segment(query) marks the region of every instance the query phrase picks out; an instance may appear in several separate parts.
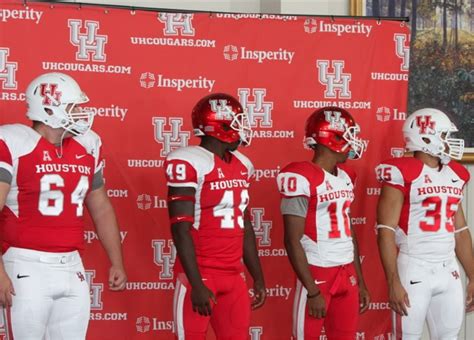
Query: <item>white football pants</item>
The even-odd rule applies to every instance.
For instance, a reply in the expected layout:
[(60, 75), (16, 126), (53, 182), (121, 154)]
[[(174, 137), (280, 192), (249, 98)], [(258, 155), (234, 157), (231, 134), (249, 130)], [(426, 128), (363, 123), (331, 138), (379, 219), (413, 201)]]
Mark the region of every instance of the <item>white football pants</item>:
[(3, 256), (5, 268), (12, 282), (16, 295), (13, 296), (12, 305), (7, 312), (6, 322), (10, 325), (9, 330), (15, 340), (40, 340), (44, 339), (59, 340), (85, 340), (90, 314), (90, 293), (80, 255), (77, 251), (65, 253), (52, 253), (20, 248), (9, 248)]
[(395, 339), (416, 340), (421, 339), (425, 320), (427, 321), (431, 340), (456, 340), (463, 321), (465, 310), (465, 302), (458, 263), (455, 258), (447, 261), (433, 263), (416, 259), (405, 254), (400, 253), (398, 257), (398, 269), (401, 282), (407, 292), (411, 308), (407, 308), (408, 316), (401, 317), (397, 315), (394, 323)]

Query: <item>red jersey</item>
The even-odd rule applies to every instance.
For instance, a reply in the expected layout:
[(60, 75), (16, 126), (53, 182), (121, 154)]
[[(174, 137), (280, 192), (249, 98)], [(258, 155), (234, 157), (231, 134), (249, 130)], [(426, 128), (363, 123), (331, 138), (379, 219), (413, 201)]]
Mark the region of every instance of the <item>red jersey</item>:
[(300, 241), (305, 251), (309, 264), (321, 267), (330, 267), (342, 265), (353, 262), (354, 256), (354, 249), (351, 235), (349, 209), (354, 197), (354, 185), (356, 176), (354, 172), (347, 168), (338, 166), (336, 175), (329, 173), (312, 162), (294, 162), (283, 168), (277, 178), (278, 185), (281, 195), (286, 198), (303, 197), (308, 201), (304, 235)]
[(376, 169), (378, 180), (384, 184), (397, 188), (405, 195), (399, 222), (399, 227), (396, 231), (396, 239), (401, 252), (426, 261), (443, 261), (454, 257), (455, 240), (454, 235), (454, 216), (463, 197), (463, 189), (470, 177), (469, 172), (461, 165), (454, 161), (439, 168), (431, 168), (418, 159), (411, 157), (405, 158), (394, 158), (383, 162)]
[[(200, 271), (206, 273), (238, 273), (242, 271), (243, 242), (244, 230), (244, 212), (249, 202), (248, 190), (250, 177), (252, 176), (254, 169), (250, 160), (238, 151), (231, 152), (229, 162), (225, 162), (213, 153), (199, 146), (192, 146), (174, 150), (168, 155), (165, 166), (168, 186), (177, 187), (192, 187), (196, 189), (196, 201), (194, 207), (194, 223), (191, 232), (195, 248), (196, 258)], [(178, 272), (182, 270), (178, 266)]]
[(101, 140), (92, 130), (83, 136), (67, 138), (63, 140), (62, 153), (61, 157), (61, 147), (52, 144), (31, 128), (20, 124), (0, 126), (0, 168), (12, 175), (11, 185), (1, 217), (1, 224), (3, 231), (3, 252), (10, 246), (52, 252), (65, 252), (84, 249), (83, 202), (92, 182), (94, 175), (102, 169), (103, 163), (100, 157)]

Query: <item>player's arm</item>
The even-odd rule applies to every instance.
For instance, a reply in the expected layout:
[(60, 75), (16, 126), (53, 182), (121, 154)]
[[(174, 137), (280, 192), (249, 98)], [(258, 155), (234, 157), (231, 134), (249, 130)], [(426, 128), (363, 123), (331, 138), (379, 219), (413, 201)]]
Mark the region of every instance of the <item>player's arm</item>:
[(358, 279), (359, 291), (360, 309), (360, 313), (364, 313), (368, 309), (370, 301), (370, 296), (363, 276), (361, 263), (360, 262), (359, 250), (357, 238), (356, 234), (354, 230), (353, 226), (351, 226), (351, 231), (354, 248), (354, 265)]
[(469, 281), (466, 288), (466, 306), (467, 312), (474, 311), (474, 256), (472, 246), (472, 238), (466, 222), (463, 210), (460, 204), (454, 217), (455, 235), (456, 244), (455, 245), (455, 249), (456, 255), (464, 270)]
[[(0, 255), (0, 306), (12, 306), (12, 295), (15, 295), (13, 285), (5, 269), (1, 252)], [(0, 211), (3, 210), (6, 200), (8, 194), (10, 190), (10, 182), (3, 181), (3, 177), (11, 177), (4, 169), (0, 169)]]
[(255, 235), (253, 227), (246, 209), (244, 220), (244, 242), (243, 257), (244, 263), (252, 277), (254, 282), (254, 288), (255, 298), (252, 304), (252, 309), (256, 309), (262, 307), (265, 301), (266, 294), (264, 278), (262, 269), (258, 254)]
[(168, 209), (170, 220), (172, 236), (177, 252), (179, 258), (191, 287), (191, 299), (193, 307), (193, 311), (205, 316), (211, 315), (211, 306), (210, 299), (216, 304), (216, 299), (213, 293), (205, 285), (202, 279), (197, 263), (194, 244), (190, 232), (194, 219), (194, 202), (196, 191), (193, 187), (178, 187), (168, 186)]
[(385, 274), (389, 288), (389, 296), (391, 308), (400, 315), (407, 315), (407, 306), (410, 307), (408, 296), (400, 281), (397, 265), (397, 248), (395, 238), (395, 231), (398, 226), (400, 215), (404, 200), (403, 192), (393, 186), (383, 185), (377, 208), (378, 236), (377, 236), (379, 251)]
[(106, 252), (111, 264), (109, 272), (109, 288), (114, 291), (117, 291), (125, 289), (127, 277), (124, 267), (123, 260), (120, 233), (115, 213), (112, 205), (106, 193), (104, 185), (90, 191), (85, 200), (86, 205), (93, 221), (100, 241)]
[(304, 250), (300, 241), (304, 234), (305, 224), (305, 218), (301, 216), (295, 215), (284, 214), (284, 242), (290, 262), (298, 278), (306, 289), (307, 293), (307, 303), (309, 315), (318, 318), (322, 318), (326, 316), (326, 308), (324, 298), (314, 280), (309, 268), (309, 264)]

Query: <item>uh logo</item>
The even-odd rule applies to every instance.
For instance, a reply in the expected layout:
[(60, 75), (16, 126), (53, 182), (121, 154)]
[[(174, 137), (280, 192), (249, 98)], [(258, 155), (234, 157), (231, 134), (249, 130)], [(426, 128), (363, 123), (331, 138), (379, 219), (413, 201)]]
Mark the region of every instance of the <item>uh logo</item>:
[(99, 35), (98, 30), (101, 24), (97, 21), (86, 20), (84, 23), (84, 30), (82, 30), (83, 25), (83, 21), (78, 19), (68, 19), (68, 26), (70, 29), (70, 41), (72, 45), (77, 47), (78, 49), (76, 53), (76, 60), (83, 61), (106, 62), (105, 46), (108, 40), (108, 35)]
[(195, 36), (195, 30), (192, 24), (193, 14), (185, 13), (160, 13), (158, 17), (159, 21), (165, 24), (163, 31), (164, 36), (175, 36), (179, 35), (186, 36)]
[(351, 92), (349, 87), (352, 75), (349, 73), (343, 73), (343, 70), (346, 63), (342, 60), (332, 60), (331, 62), (332, 72), (330, 72), (330, 60), (317, 60), (318, 76), (320, 84), (325, 85), (326, 89), (324, 93), (324, 97), (332, 99), (334, 98), (347, 99), (351, 99)]
[[(171, 117), (168, 118), (164, 117), (153, 117), (154, 133), (155, 141), (163, 145), (163, 147), (160, 153), (160, 157), (165, 157), (172, 151), (178, 148), (187, 146), (190, 136), (190, 131), (180, 131), (183, 124), (183, 118)], [(165, 129), (165, 124), (166, 126), (168, 122), (170, 127), (169, 129)]]
[(406, 34), (402, 34), (396, 33), (398, 34), (394, 34), (395, 48), (395, 53), (398, 58), (402, 59), (401, 65), (400, 66), (400, 70), (402, 71), (406, 71), (406, 73), (409, 69), (409, 61), (410, 51), (409, 42), (407, 43), (408, 39), (408, 35)]
[(175, 262), (177, 253), (174, 245), (172, 240), (158, 239), (156, 240), (152, 240), (152, 246), (154, 250), (154, 263), (161, 268), (159, 275), (159, 280), (169, 280), (173, 279), (174, 274), (173, 270), (173, 266)]
[(0, 81), (2, 84), (2, 90), (17, 90), (16, 72), (18, 68), (18, 63), (16, 62), (8, 61), (8, 57), (10, 53), (10, 48), (0, 48)]

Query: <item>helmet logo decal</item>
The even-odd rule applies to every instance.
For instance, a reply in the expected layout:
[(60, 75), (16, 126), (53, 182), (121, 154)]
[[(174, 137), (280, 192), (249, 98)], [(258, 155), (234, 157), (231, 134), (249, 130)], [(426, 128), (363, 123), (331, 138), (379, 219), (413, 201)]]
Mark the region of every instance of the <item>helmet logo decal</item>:
[(420, 134), (426, 134), (428, 128), (432, 130), (435, 128), (435, 121), (432, 121), (431, 118), (433, 118), (429, 115), (425, 116), (417, 116), (416, 119), (416, 124), (420, 129)]
[(40, 85), (40, 94), (43, 98), (43, 105), (52, 105), (59, 106), (62, 93), (63, 92), (57, 91), (58, 84), (44, 84), (44, 83)]
[(209, 105), (210, 103), (211, 110), (217, 114), (217, 119), (225, 119), (230, 120), (234, 119), (232, 114), (233, 112), (230, 106), (227, 105), (227, 100), (225, 99), (221, 99), (217, 100), (215, 99), (211, 99), (213, 100), (209, 100)]
[(345, 118), (341, 118), (341, 112), (339, 111), (324, 111), (325, 116), (325, 120), (329, 123), (330, 123), (330, 127), (331, 129), (344, 132), (346, 127), (346, 123)]

